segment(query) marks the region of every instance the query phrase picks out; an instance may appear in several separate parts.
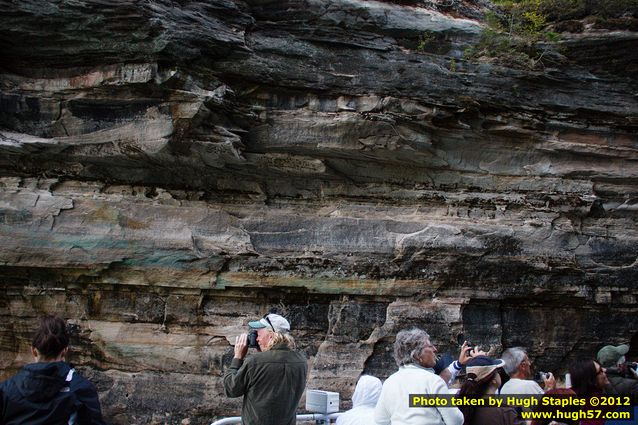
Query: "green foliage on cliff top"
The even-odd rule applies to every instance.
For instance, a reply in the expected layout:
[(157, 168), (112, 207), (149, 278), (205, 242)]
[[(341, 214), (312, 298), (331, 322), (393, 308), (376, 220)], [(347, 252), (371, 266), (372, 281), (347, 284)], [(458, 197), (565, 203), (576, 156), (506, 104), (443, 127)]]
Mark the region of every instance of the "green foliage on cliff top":
[(505, 18), (509, 18), (512, 25), (516, 26), (518, 30), (540, 31), (545, 25), (566, 20), (575, 20), (589, 18), (600, 21), (610, 19), (624, 17), (638, 17), (638, 0), (492, 0), (497, 7), (497, 12), (501, 13)]
[[(560, 40), (560, 34), (548, 29), (549, 25), (559, 21), (589, 17), (600, 20), (629, 16), (634, 17), (638, 16), (638, 0), (493, 0), (496, 8), (485, 15), (488, 28), (484, 30), (480, 42), (465, 51), (466, 59), (491, 61), (508, 66), (524, 68), (535, 68), (543, 65), (552, 43)], [(545, 42), (541, 48), (538, 42)]]
[(525, 10), (536, 9), (545, 16), (548, 22), (552, 22), (573, 19), (582, 19), (589, 16), (600, 18), (616, 18), (625, 15), (638, 16), (638, 0), (493, 0), (494, 4), (498, 5), (506, 9), (511, 8), (517, 8), (521, 10)]

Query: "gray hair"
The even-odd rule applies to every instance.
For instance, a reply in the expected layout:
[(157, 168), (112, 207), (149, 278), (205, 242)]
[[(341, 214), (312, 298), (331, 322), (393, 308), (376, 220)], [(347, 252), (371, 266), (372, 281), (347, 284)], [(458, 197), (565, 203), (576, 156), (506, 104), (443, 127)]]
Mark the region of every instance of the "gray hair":
[(510, 376), (516, 372), (519, 366), (524, 359), (528, 355), (523, 347), (514, 347), (506, 350), (502, 353), (501, 359), (505, 361), (504, 369)]
[(410, 328), (412, 329), (402, 330), (397, 333), (394, 345), (394, 357), (398, 366), (403, 366), (409, 364), (415, 363), (422, 350), (429, 342), (430, 337), (424, 330), (417, 328)]

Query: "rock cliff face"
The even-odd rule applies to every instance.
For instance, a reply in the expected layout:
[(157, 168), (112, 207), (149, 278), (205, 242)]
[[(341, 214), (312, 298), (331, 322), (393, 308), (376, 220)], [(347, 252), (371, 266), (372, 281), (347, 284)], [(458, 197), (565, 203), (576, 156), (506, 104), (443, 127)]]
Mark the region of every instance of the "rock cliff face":
[[(0, 82), (0, 364), (6, 378), (27, 361), (33, 319), (43, 313), (58, 313), (74, 324), (72, 359), (97, 385), (106, 417), (114, 424), (149, 423), (201, 424), (239, 413), (240, 400), (224, 398), (221, 378), (232, 357), (231, 342), (249, 320), (274, 309), (290, 317), (294, 335), (310, 360), (309, 388), (340, 390), (346, 407), (358, 375), (364, 371), (385, 378), (395, 369), (390, 350), (396, 331), (413, 324), (425, 328), (441, 351), (456, 351), (460, 333), (475, 343), (497, 347), (527, 346), (539, 369), (561, 371), (577, 356), (591, 356), (600, 343), (628, 341), (638, 330), (638, 102), (636, 32), (595, 30), (563, 36), (555, 49), (562, 62), (537, 71), (463, 61), (463, 50), (480, 39), (484, 3), (339, 0), (241, 1), (52, 2), (0, 1), (0, 44), (3, 54)], [(415, 48), (424, 32), (433, 40), (425, 50)]]

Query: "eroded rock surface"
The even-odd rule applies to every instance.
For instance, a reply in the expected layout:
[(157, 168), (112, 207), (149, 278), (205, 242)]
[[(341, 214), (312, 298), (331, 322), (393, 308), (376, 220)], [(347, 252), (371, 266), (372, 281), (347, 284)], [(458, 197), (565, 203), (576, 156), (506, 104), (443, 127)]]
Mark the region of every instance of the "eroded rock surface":
[[(43, 313), (58, 313), (74, 324), (72, 360), (98, 385), (106, 417), (113, 423), (210, 423), (215, 416), (237, 415), (241, 401), (224, 398), (221, 378), (232, 357), (232, 341), (249, 320), (273, 309), (290, 316), (296, 339), (310, 360), (309, 388), (340, 390), (345, 408), (360, 372), (385, 377), (394, 371), (391, 348), (395, 332), (411, 324), (426, 328), (441, 351), (457, 351), (457, 335), (494, 347), (526, 346), (539, 369), (560, 372), (576, 357), (593, 354), (600, 343), (628, 341), (637, 333), (638, 227), (638, 107), (636, 32), (591, 30), (565, 35), (556, 50), (563, 64), (534, 71), (463, 61), (463, 50), (477, 42), (484, 26), (482, 2), (273, 1), (223, 1), (207, 2), (0, 2), (0, 44), (4, 50), (0, 81), (0, 365), (6, 377), (27, 361), (33, 319)], [(416, 49), (424, 32), (431, 39), (426, 49)]]

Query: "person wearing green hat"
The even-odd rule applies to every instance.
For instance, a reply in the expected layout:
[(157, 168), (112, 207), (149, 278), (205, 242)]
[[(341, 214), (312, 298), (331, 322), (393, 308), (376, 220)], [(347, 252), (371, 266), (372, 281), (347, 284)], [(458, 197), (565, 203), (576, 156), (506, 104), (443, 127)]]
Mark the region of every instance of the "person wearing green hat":
[(632, 404), (638, 405), (638, 376), (637, 371), (626, 362), (625, 356), (629, 350), (629, 346), (625, 345), (614, 346), (612, 345), (606, 345), (598, 351), (597, 358), (600, 365), (606, 369), (606, 373), (610, 384), (605, 389), (605, 393), (611, 395), (620, 395), (632, 397)]
[(229, 397), (243, 397), (242, 425), (294, 425), (296, 421), (296, 410), (305, 387), (307, 372), (307, 361), (305, 356), (296, 350), (294, 339), (290, 334), (290, 325), (287, 319), (277, 314), (271, 313), (258, 320), (251, 321), (248, 325), (252, 332), (256, 332), (256, 343), (260, 352), (250, 356), (244, 361), (249, 347), (248, 332), (236, 337), (234, 349), (234, 357), (223, 379), (225, 393)]

